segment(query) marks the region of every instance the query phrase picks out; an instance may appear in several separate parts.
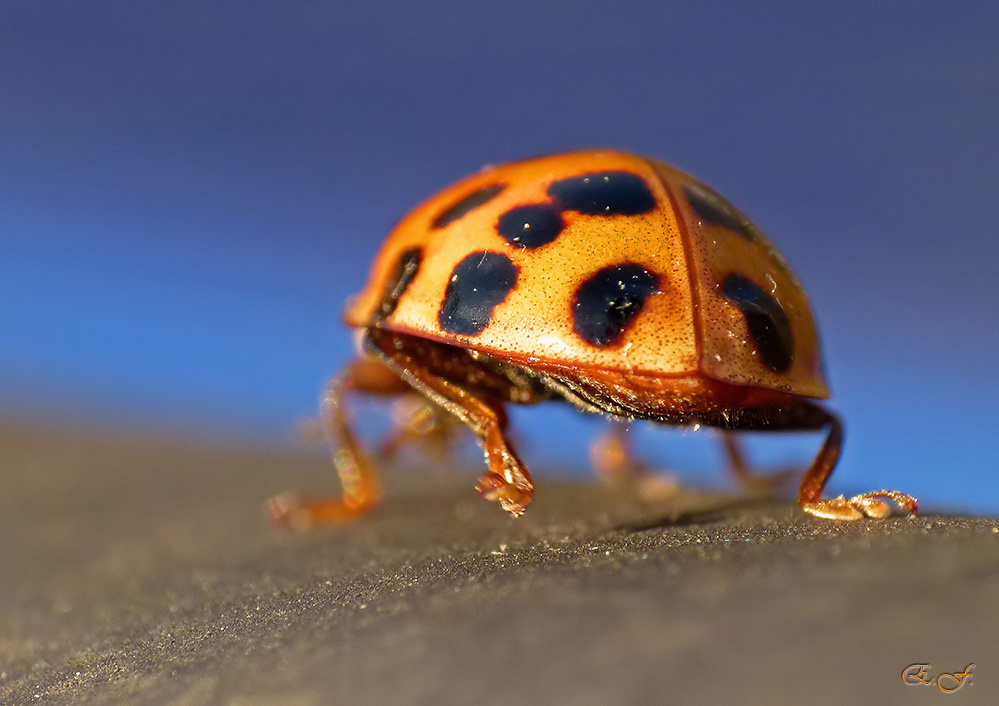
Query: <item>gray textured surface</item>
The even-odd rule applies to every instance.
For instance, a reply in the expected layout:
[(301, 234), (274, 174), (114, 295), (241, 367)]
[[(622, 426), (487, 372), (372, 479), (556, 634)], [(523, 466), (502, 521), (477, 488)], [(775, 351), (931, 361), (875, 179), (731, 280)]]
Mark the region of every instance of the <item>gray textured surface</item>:
[[(535, 703), (556, 704), (661, 703), (996, 703), (999, 696), (999, 521), (935, 516), (838, 525), (807, 518), (787, 504), (690, 494), (653, 506), (595, 485), (554, 480), (538, 468), (539, 494), (528, 515), (514, 522), (472, 493), (473, 472), (397, 472), (388, 479), (388, 500), (377, 514), (355, 526), (303, 535), (272, 531), (262, 518), (261, 501), (278, 490), (328, 484), (328, 469), (320, 457), (248, 449), (193, 447), (62, 434), (45, 436), (8, 430), (0, 436), (0, 704), (194, 704)], [(912, 662), (930, 662), (934, 671), (954, 671), (976, 662), (974, 682), (955, 695), (901, 683), (900, 672)]]

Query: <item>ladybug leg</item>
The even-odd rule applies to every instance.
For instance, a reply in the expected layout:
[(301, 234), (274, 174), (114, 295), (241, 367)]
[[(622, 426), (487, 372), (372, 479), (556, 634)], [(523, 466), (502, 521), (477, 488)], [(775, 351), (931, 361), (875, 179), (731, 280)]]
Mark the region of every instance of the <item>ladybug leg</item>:
[(381, 487), (370, 461), (355, 436), (348, 421), (344, 399), (345, 393), (357, 391), (373, 394), (390, 395), (411, 392), (410, 388), (393, 372), (377, 360), (362, 358), (353, 361), (330, 382), (321, 401), (321, 420), (334, 450), (333, 461), (343, 488), (343, 496), (336, 498), (306, 498), (294, 493), (286, 493), (271, 499), (268, 504), (268, 513), (273, 522), (302, 529), (318, 525), (338, 524), (350, 521), (365, 514), (377, 505), (381, 497)]
[(626, 427), (621, 424), (613, 424), (609, 430), (592, 442), (589, 449), (591, 464), (598, 477), (609, 484), (617, 485), (631, 482), (649, 473), (648, 466), (635, 457), (628, 440)]
[(476, 489), (484, 499), (498, 502), (503, 510), (515, 517), (522, 515), (532, 500), (534, 485), (526, 468), (515, 452), (506, 433), (508, 421), (502, 402), (479, 396), (443, 378), (423, 375), (421, 371), (410, 369), (414, 379), (428, 395), (470, 428), (479, 437), (489, 470), (478, 479)]
[(596, 475), (608, 484), (621, 486), (627, 485), (636, 487), (641, 495), (647, 499), (661, 499), (675, 495), (678, 489), (678, 484), (672, 475), (652, 472), (649, 466), (636, 457), (628, 440), (628, 429), (624, 424), (616, 423), (590, 445), (590, 461)]
[(842, 496), (825, 500), (821, 499), (822, 492), (839, 456), (843, 439), (843, 430), (841, 421), (833, 414), (827, 413), (826, 423), (829, 428), (829, 433), (818, 455), (802, 480), (798, 495), (798, 502), (804, 511), (821, 518), (837, 520), (856, 520), (864, 517), (885, 518), (890, 514), (890, 505), (885, 501), (890, 499), (913, 515), (917, 512), (917, 500), (911, 496), (894, 490), (879, 490), (861, 494), (848, 498)]
[(721, 441), (726, 458), (729, 472), (742, 487), (751, 491), (769, 493), (778, 490), (789, 482), (796, 474), (796, 469), (784, 469), (771, 473), (764, 474), (754, 471), (746, 461), (744, 452), (736, 433), (729, 431), (723, 431), (721, 435)]
[(383, 361), (411, 386), (427, 398), (455, 416), (479, 437), (489, 470), (478, 479), (477, 490), (483, 498), (498, 502), (503, 509), (515, 517), (522, 515), (532, 500), (534, 485), (526, 468), (515, 452), (506, 431), (508, 422), (503, 402), (492, 395), (452, 381), (436, 373), (403, 347), (396, 345), (391, 337), (372, 336), (371, 340)]
[(391, 413), (393, 421), (393, 430), (386, 435), (379, 445), (377, 456), (379, 460), (391, 460), (407, 445), (419, 445), (427, 455), (441, 462), (448, 456), (456, 430), (455, 420), (436, 405), (419, 395), (409, 394), (393, 402)]
[(490, 403), (471, 397), (462, 402), (468, 421), (460, 416), (480, 437), (489, 471), (478, 478), (476, 489), (484, 499), (496, 502), (513, 517), (519, 517), (525, 512), (533, 497), (534, 485), (526, 467), (516, 454), (506, 433), (507, 419), (501, 402)]

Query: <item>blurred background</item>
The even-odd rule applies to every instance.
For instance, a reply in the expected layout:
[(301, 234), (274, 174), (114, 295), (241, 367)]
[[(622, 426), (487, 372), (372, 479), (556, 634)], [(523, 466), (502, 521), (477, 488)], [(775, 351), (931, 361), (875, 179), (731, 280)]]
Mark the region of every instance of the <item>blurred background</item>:
[[(417, 202), (480, 166), (543, 152), (594, 146), (618, 147), (666, 159), (714, 185), (758, 222), (783, 251), (809, 290), (821, 328), (835, 407), (847, 419), (846, 453), (829, 489), (837, 493), (897, 486), (936, 508), (999, 513), (999, 449), (993, 405), (999, 397), (996, 263), (999, 259), (999, 34), (994, 3), (984, 2), (692, 2), (646, 1), (349, 3), (176, 0), (170, 3), (5, 1), (0, 7), (0, 418), (19, 424), (93, 425), (133, 432), (288, 444), (314, 411), (321, 385), (351, 353), (350, 334), (338, 323), (344, 300), (363, 285), (369, 261), (392, 223)], [(585, 443), (602, 423), (554, 406), (516, 412), (528, 463), (586, 473)], [(720, 483), (719, 456), (709, 436), (638, 427), (641, 453), (699, 483)], [(755, 436), (751, 450), (760, 462), (807, 461), (819, 437)]]

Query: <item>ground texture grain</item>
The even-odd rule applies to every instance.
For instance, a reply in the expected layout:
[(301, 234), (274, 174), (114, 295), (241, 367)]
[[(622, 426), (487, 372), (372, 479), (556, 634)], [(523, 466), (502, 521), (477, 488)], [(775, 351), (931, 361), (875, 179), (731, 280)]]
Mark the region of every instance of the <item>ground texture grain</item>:
[[(938, 515), (838, 524), (808, 518), (789, 503), (686, 492), (670, 500), (649, 504), (599, 485), (550, 477), (535, 468), (540, 493), (526, 516), (514, 522), (473, 494), (474, 469), (403, 468), (388, 477), (386, 504), (368, 519), (352, 526), (304, 534), (275, 531), (263, 520), (262, 502), (285, 487), (321, 487), (330, 472), (323, 458), (302, 452), (188, 444), (8, 428), (0, 436), (0, 704), (227, 704), (231, 706), (337, 704), (704, 704), (999, 703), (999, 520)], [(905, 685), (900, 677), (907, 664), (929, 663), (929, 675), (959, 671), (974, 662), (974, 680), (950, 697), (933, 685)]]

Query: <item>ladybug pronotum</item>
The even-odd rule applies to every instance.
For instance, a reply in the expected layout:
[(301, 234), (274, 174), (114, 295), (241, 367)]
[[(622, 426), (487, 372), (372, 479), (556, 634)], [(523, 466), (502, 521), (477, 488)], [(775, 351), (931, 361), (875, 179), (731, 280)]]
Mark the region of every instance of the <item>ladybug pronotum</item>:
[[(488, 168), (449, 187), (408, 214), (389, 235), (375, 259), (367, 285), (346, 307), (345, 322), (359, 331), (361, 354), (333, 380), (324, 399), (323, 416), (337, 449), (335, 460), (343, 487), (343, 497), (308, 500), (288, 493), (271, 501), (271, 517), (300, 527), (344, 521), (363, 514), (378, 503), (381, 493), (372, 462), (356, 440), (345, 415), (344, 394), (351, 392), (403, 396), (415, 392), (472, 429), (483, 447), (488, 470), (478, 479), (478, 492), (514, 516), (521, 516), (532, 499), (534, 484), (507, 435), (505, 405), (558, 400), (623, 421), (641, 419), (676, 425), (702, 424), (723, 429), (730, 466), (744, 478), (748, 473), (729, 430), (826, 430), (826, 441), (801, 481), (797, 502), (807, 513), (839, 521), (889, 515), (888, 498), (914, 514), (916, 499), (896, 491), (882, 490), (845, 498), (822, 499), (822, 492), (840, 454), (843, 432), (839, 418), (812, 400), (829, 397), (821, 365), (817, 333), (805, 293), (785, 261), (759, 229), (715, 190), (669, 164), (623, 152), (599, 150), (552, 155)], [(619, 436), (604, 444), (604, 470), (613, 472), (628, 465)]]

